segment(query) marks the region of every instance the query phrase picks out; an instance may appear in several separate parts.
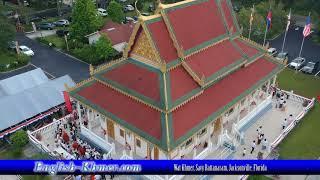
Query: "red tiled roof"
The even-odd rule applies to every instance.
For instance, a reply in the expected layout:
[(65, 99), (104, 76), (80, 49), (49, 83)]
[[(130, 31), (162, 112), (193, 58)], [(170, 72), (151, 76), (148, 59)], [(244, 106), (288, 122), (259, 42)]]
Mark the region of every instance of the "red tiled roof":
[(213, 38), (217, 37), (226, 33), (223, 23), (222, 17), (220, 13), (217, 5), (214, 0), (209, 0), (203, 2), (191, 5), (183, 8), (179, 8), (172, 10), (168, 12), (168, 18), (173, 29), (177, 40), (182, 49), (187, 50), (200, 44), (213, 39)]
[(172, 61), (177, 59), (178, 57), (176, 49), (173, 44), (173, 42), (171, 38), (164, 22), (162, 18), (160, 19), (162, 20), (152, 23), (148, 24), (148, 27), (154, 42), (157, 47), (159, 51), (160, 56), (168, 63)]
[(93, 104), (94, 104), (106, 111), (111, 113), (137, 128), (160, 140), (161, 136), (161, 128), (160, 119), (161, 113), (158, 111), (132, 99), (100, 83), (96, 82), (91, 85), (92, 86), (85, 87), (78, 92), (78, 94)]
[(236, 31), (236, 26), (235, 26), (231, 12), (226, 0), (222, 0), (221, 3), (222, 11), (223, 9), (226, 20), (229, 31), (234, 32)]
[(105, 34), (108, 36), (112, 43), (112, 45), (115, 45), (124, 42), (128, 42), (132, 33), (135, 23), (119, 24), (115, 23), (111, 21), (109, 21), (100, 31), (101, 34)]
[(130, 89), (132, 89), (143, 95), (158, 101), (160, 100), (160, 95), (159, 78), (157, 73), (150, 71), (145, 68), (143, 68), (131, 63), (126, 63), (105, 73), (103, 76), (104, 77), (108, 79), (112, 80)]
[(213, 85), (204, 91), (204, 93), (175, 111), (174, 111), (172, 115), (173, 119), (174, 139), (176, 140), (187, 133), (190, 130), (195, 127), (201, 122), (218, 110), (226, 105), (240, 95), (245, 91), (253, 86), (260, 80), (267, 75), (276, 68), (276, 64), (273, 63), (264, 59), (259, 59), (248, 66), (237, 71), (229, 75), (223, 79), (219, 82)]
[(250, 57), (251, 57), (257, 54), (258, 53), (259, 53), (258, 49), (252, 47), (244, 43), (243, 41), (237, 39), (233, 41), (243, 50), (245, 54), (246, 54)]
[(234, 63), (236, 61), (241, 59), (241, 53), (236, 50), (236, 49), (229, 40), (227, 40), (215, 45), (210, 47), (205, 50), (191, 56), (187, 58), (187, 63), (191, 68), (194, 72), (195, 71), (201, 78), (202, 74), (206, 77), (208, 77), (218, 71), (222, 68), (229, 65), (230, 64)]
[(182, 66), (180, 66), (170, 71), (170, 81), (171, 97), (173, 101), (174, 101), (190, 92), (195, 89), (199, 87), (198, 85), (186, 71)]

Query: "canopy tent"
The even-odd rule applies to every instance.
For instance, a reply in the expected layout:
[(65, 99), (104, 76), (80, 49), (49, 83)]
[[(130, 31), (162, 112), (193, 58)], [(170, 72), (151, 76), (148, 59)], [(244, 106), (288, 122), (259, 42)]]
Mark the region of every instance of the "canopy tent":
[(1, 114), (0, 123), (0, 132), (8, 128), (20, 123), (37, 115), (47, 111), (59, 105), (64, 103), (63, 91), (65, 90), (64, 83), (71, 87), (75, 85), (74, 81), (67, 75), (51, 80), (50, 80), (40, 68), (34, 70), (11, 77), (0, 81), (0, 116)]

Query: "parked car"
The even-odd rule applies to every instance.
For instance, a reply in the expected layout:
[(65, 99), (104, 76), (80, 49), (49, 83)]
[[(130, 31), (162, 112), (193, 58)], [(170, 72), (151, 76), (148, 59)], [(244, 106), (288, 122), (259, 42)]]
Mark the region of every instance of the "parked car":
[(149, 13), (141, 13), (141, 15), (145, 16), (149, 16), (151, 14)]
[(302, 67), (301, 71), (305, 73), (311, 74), (315, 72), (318, 68), (319, 64), (319, 62), (313, 62), (311, 61), (307, 63), (306, 66)]
[(37, 28), (40, 29), (51, 30), (55, 28), (55, 25), (51, 23), (42, 23), (38, 25)]
[(296, 69), (301, 69), (299, 68), (303, 67), (306, 62), (305, 58), (302, 57), (298, 57), (294, 59), (289, 65), (289, 67)]
[(118, 1), (123, 3), (127, 1), (128, 0), (120, 0)]
[(279, 53), (276, 57), (277, 60), (284, 61), (287, 57), (288, 59), (288, 52), (283, 52)]
[(66, 34), (68, 36), (69, 35), (69, 31), (67, 30), (57, 30), (56, 33), (56, 35), (60, 37), (64, 37)]
[(69, 26), (69, 24), (70, 24), (68, 20), (64, 19), (60, 19), (62, 20), (59, 20), (53, 23), (55, 26)]
[(152, 12), (156, 9), (155, 8), (153, 4), (150, 4), (149, 7), (149, 11)]
[(130, 21), (134, 22), (135, 20), (131, 17), (125, 17), (125, 22), (124, 23), (130, 22)]
[(135, 8), (131, 5), (129, 4), (130, 5), (126, 5), (124, 8), (124, 10), (125, 12), (130, 11), (134, 11)]
[(268, 50), (268, 54), (274, 57), (277, 55), (277, 51), (276, 48), (269, 48)]
[(103, 17), (108, 15), (107, 11), (106, 10), (102, 8), (99, 8), (97, 9), (98, 15), (103, 16)]
[(24, 45), (23, 45), (19, 46), (19, 48), (20, 52), (28, 56), (34, 56), (34, 52), (28, 47)]
[(133, 18), (136, 22), (138, 20), (138, 16), (133, 16)]

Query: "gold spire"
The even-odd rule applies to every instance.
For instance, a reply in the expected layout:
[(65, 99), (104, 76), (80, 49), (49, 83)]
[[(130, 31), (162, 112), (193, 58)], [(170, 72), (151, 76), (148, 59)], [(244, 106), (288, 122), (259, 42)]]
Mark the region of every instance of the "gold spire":
[(70, 88), (67, 83), (64, 83), (65, 90), (68, 92), (70, 89)]
[(94, 71), (94, 69), (91, 63), (89, 66), (89, 69), (90, 75), (93, 75)]

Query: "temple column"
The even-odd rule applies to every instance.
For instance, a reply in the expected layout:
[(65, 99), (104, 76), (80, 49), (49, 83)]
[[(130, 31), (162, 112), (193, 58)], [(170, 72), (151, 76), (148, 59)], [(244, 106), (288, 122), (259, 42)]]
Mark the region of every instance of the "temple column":
[(275, 75), (273, 79), (273, 81), (272, 86), (275, 87), (276, 83), (277, 75)]
[(80, 105), (79, 101), (77, 101), (77, 111), (79, 118), (80, 123), (82, 123), (82, 117)]
[(269, 94), (271, 83), (271, 79), (268, 80), (267, 89), (267, 97)]
[[(87, 123), (88, 125), (90, 121), (90, 112), (88, 111), (90, 111), (87, 107), (86, 109)], [(85, 128), (88, 128), (89, 124), (88, 126)]]

